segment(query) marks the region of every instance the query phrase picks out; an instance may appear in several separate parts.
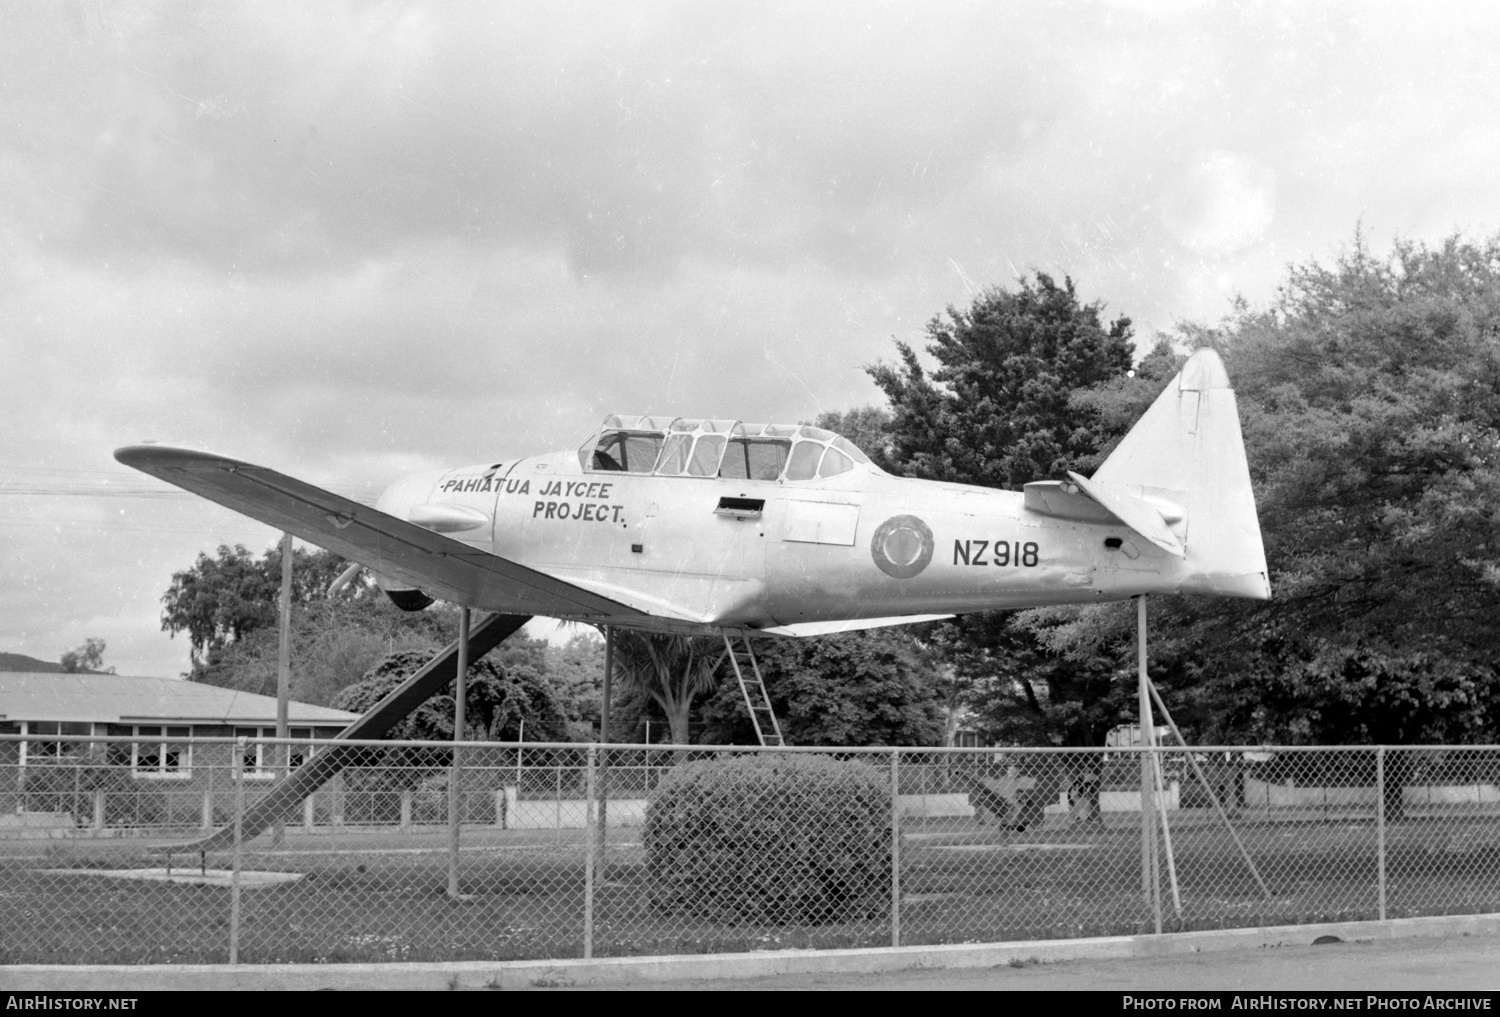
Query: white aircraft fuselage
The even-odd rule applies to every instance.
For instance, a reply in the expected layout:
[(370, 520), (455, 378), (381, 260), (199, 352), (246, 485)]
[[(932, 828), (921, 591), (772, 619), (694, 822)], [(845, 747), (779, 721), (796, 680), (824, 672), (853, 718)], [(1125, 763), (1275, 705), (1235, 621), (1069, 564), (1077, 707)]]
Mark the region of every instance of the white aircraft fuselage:
[(1179, 559), (1142, 540), (1121, 523), (1072, 521), (1028, 512), (1021, 493), (892, 477), (867, 464), (835, 477), (793, 482), (584, 471), (575, 453), (560, 453), (410, 476), (391, 486), (376, 504), (380, 510), (415, 522), (444, 520), (432, 528), (473, 546), (652, 612), (712, 627), (766, 629), (812, 622), (958, 613), (1033, 605), (1085, 602), (1176, 588)]
[(879, 470), (847, 439), (812, 426), (613, 416), (580, 449), (408, 476), (389, 486), (373, 509), (251, 463), (187, 450), (145, 446), (118, 450), (117, 459), (338, 553), (375, 573), (377, 582), (402, 606), (421, 607), (435, 597), (483, 610), (677, 632), (749, 631), (795, 636), (918, 621), (976, 611), (1113, 600), (1149, 593), (1203, 593), (1262, 599), (1271, 595), (1233, 391), (1215, 353), (1198, 351), (1092, 476), (1038, 481), (1014, 492), (896, 477)]

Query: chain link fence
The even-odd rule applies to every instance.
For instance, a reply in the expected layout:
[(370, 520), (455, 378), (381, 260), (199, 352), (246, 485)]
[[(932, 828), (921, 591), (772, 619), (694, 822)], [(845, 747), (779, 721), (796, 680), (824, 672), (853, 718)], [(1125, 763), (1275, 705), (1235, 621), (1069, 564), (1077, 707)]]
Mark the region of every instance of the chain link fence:
[(1102, 749), (773, 749), (591, 745), (363, 743), (348, 766), (272, 828), (207, 854), (184, 846), (243, 817), (285, 769), (330, 744), (206, 740), (156, 745), (76, 736), (45, 741), (0, 738), (0, 963), (296, 963), (521, 959), (1001, 941), (1500, 911), (1500, 747)]

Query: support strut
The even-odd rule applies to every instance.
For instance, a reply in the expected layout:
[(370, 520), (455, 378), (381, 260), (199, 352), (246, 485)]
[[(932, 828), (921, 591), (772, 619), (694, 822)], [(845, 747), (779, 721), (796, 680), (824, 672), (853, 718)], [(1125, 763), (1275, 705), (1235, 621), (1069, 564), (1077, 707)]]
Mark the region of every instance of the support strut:
[[(311, 794), (347, 766), (356, 763), (363, 749), (355, 746), (330, 745), (320, 749), (296, 769), (276, 781), (244, 815), (241, 836), (245, 841), (253, 838), (279, 820), (287, 817)], [(461, 642), (455, 640), (336, 737), (341, 742), (379, 739), (433, 695), (455, 680)], [(471, 628), (468, 644), (468, 660), (475, 663), (529, 620), (529, 616), (494, 614)], [(196, 841), (155, 846), (157, 850), (170, 852), (219, 850), (231, 846), (235, 837), (232, 825)]]

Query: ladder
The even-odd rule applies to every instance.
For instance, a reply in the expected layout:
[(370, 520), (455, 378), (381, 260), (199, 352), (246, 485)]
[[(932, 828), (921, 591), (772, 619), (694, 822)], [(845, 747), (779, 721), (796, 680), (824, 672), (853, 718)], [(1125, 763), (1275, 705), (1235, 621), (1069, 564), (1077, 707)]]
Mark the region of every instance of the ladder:
[(736, 647), (734, 638), (728, 630), (721, 630), (728, 657), (733, 667), (758, 739), (762, 746), (782, 746), (786, 744), (784, 740), (759, 668), (747, 636), (740, 636), (740, 648)]

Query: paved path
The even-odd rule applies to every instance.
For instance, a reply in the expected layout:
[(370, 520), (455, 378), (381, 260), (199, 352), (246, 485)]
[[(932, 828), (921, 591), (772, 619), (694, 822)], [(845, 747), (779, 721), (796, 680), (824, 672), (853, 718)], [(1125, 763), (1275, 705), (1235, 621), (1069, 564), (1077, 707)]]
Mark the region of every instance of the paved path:
[[(0, 965), (0, 992), (171, 989), (568, 989), (592, 987), (611, 990), (946, 990), (1251, 991), (1399, 992), (1417, 997), (1424, 992), (1491, 992), (1500, 995), (1500, 915), (1475, 915), (1129, 937), (868, 950), (793, 951), (672, 957), (603, 958), (592, 962), (569, 961), (279, 965), (50, 966)], [(1308, 945), (1327, 936), (1344, 937), (1322, 945)]]
[(1066, 961), (1018, 967), (904, 971), (869, 974), (817, 974), (776, 976), (739, 980), (686, 980), (610, 986), (614, 990), (878, 990), (1061, 990), (1168, 991), (1172, 990), (1329, 991), (1490, 991), (1500, 993), (1500, 937), (1476, 936), (1446, 939), (1412, 939), (1274, 948), (1166, 957)]

